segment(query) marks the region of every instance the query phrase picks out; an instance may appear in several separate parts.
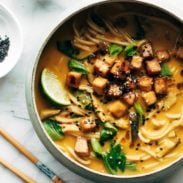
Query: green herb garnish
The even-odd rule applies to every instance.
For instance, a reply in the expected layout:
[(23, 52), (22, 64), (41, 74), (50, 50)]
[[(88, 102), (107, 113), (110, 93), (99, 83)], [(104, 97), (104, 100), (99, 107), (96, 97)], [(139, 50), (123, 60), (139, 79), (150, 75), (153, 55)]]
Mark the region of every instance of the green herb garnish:
[(92, 139), (91, 140), (91, 145), (93, 150), (98, 158), (102, 160), (104, 164), (107, 171), (111, 174), (116, 174), (118, 170), (121, 170), (123, 173), (126, 169), (135, 170), (136, 170), (136, 164), (132, 162), (128, 162), (126, 159), (126, 155), (125, 154), (122, 150), (120, 144), (111, 144), (111, 147), (109, 151), (105, 153), (106, 152), (102, 152), (102, 148), (99, 142), (94, 138)]
[(52, 139), (53, 140), (55, 141), (60, 139), (63, 138), (64, 134), (62, 130), (62, 128), (56, 121), (49, 119), (43, 121), (43, 125), (45, 129), (49, 135)]
[(115, 133), (111, 130), (102, 129), (100, 133), (100, 143), (102, 144), (106, 141), (110, 140), (114, 137), (116, 133)]
[(145, 116), (145, 112), (144, 108), (142, 104), (138, 102), (136, 102), (134, 106), (134, 108), (139, 118), (139, 124), (143, 124)]
[(76, 97), (77, 101), (81, 103), (82, 106), (81, 107), (87, 110), (92, 111), (93, 111), (93, 107), (92, 100), (90, 93), (87, 92), (83, 90), (73, 90), (72, 92), (75, 97)]
[(110, 151), (106, 154), (108, 163), (110, 166), (110, 167), (114, 172), (111, 173), (117, 172), (118, 168), (119, 169), (123, 172), (127, 169), (132, 169), (132, 166), (134, 170), (136, 166), (136, 164), (132, 162), (129, 162), (127, 161), (125, 153), (122, 151), (121, 146), (120, 144), (112, 144), (111, 147)]
[(115, 126), (110, 123), (106, 122), (108, 123), (104, 123), (103, 128), (100, 133), (100, 143), (102, 144), (106, 141), (114, 139), (113, 138), (116, 134), (118, 130)]
[(112, 56), (117, 56), (122, 52), (123, 48), (122, 46), (115, 44), (111, 44), (109, 48), (109, 54)]
[(168, 77), (172, 76), (172, 73), (168, 65), (169, 64), (164, 63), (162, 64), (161, 65), (161, 74), (159, 75), (164, 76), (168, 76)]
[(124, 50), (124, 53), (125, 57), (130, 57), (134, 56), (137, 52), (137, 48), (136, 45), (132, 44), (130, 44), (126, 46)]
[(88, 72), (87, 68), (84, 66), (85, 65), (80, 62), (76, 60), (72, 59), (71, 59), (68, 64), (69, 69), (70, 69), (77, 72), (84, 74), (87, 74)]
[(92, 138), (91, 141), (91, 145), (93, 150), (98, 158), (102, 158), (103, 154), (102, 152), (102, 148), (99, 142), (97, 142), (99, 141), (94, 138)]
[(80, 52), (79, 49), (73, 46), (71, 41), (70, 40), (66, 40), (62, 42), (57, 42), (57, 48), (58, 50), (66, 55), (71, 58), (75, 59), (77, 55), (79, 55)]

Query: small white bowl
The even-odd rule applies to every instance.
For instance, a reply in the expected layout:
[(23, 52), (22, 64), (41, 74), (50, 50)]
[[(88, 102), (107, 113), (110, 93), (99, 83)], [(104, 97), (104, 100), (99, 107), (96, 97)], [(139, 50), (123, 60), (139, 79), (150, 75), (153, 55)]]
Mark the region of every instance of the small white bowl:
[(0, 4), (0, 36), (3, 40), (5, 37), (5, 36), (9, 37), (10, 44), (9, 47), (8, 54), (2, 62), (0, 62), (0, 78), (1, 78), (11, 71), (18, 61), (21, 54), (23, 45), (23, 41), (21, 32), (19, 24), (13, 13), (9, 11), (6, 7)]

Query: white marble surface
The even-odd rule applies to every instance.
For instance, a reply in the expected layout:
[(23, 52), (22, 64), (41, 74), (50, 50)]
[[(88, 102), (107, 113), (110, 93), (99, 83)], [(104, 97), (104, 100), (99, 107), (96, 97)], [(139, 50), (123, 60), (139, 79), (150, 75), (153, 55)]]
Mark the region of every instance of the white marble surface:
[[(13, 12), (19, 20), (21, 26), (24, 39), (24, 48), (19, 62), (13, 70), (5, 77), (0, 80), (0, 126), (11, 134), (45, 163), (58, 174), (68, 183), (87, 183), (91, 182), (76, 175), (65, 168), (54, 159), (45, 148), (40, 141), (34, 131), (28, 116), (25, 101), (24, 85), (28, 68), (28, 64), (33, 61), (33, 57), (36, 51), (39, 47), (42, 41), (51, 28), (59, 19), (63, 11), (71, 6), (78, 6), (80, 2), (87, 1), (85, 0), (0, 0), (0, 2)], [(0, 136), (0, 156), (33, 178), (39, 183), (47, 183), (52, 182), (44, 175), (15, 149)], [(18, 183), (22, 181), (7, 170), (4, 167), (0, 166), (0, 183)], [(183, 0), (162, 0), (161, 3), (170, 10), (175, 10), (176, 8), (177, 13), (183, 17)], [(168, 179), (163, 182), (167, 183), (183, 183), (183, 168)], [(152, 0), (152, 2), (158, 2), (158, 0)]]

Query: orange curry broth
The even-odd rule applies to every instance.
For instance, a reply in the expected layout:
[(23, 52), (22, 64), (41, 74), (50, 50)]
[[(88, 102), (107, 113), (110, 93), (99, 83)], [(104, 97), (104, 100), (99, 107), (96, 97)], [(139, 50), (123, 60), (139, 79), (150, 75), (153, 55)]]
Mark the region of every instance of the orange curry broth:
[[(71, 22), (68, 22), (61, 27), (51, 39), (48, 43), (43, 52), (40, 59), (37, 70), (36, 76), (35, 89), (36, 103), (39, 114), (41, 110), (46, 109), (52, 107), (52, 105), (48, 103), (41, 91), (39, 81), (41, 72), (44, 67), (48, 68), (54, 72), (59, 76), (61, 82), (65, 84), (66, 78), (68, 71), (68, 67), (67, 65), (69, 58), (58, 51), (56, 47), (56, 42), (59, 40), (64, 40), (72, 37), (72, 31)], [(151, 27), (151, 31), (147, 34), (147, 38), (151, 41), (155, 49), (166, 49), (170, 50), (174, 47), (176, 38), (178, 33), (177, 29), (171, 25), (162, 21), (155, 20), (149, 19)], [(183, 155), (183, 146), (181, 142), (170, 154), (172, 154), (172, 156), (168, 158), (164, 157), (161, 162), (153, 158), (142, 162), (137, 162), (137, 171), (126, 170), (125, 172), (118, 172), (118, 174), (127, 175), (132, 175), (144, 173), (159, 169), (168, 164), (172, 162)], [(65, 147), (69, 146), (74, 149), (74, 146), (76, 138), (68, 135), (65, 135), (63, 139), (55, 142), (57, 145), (61, 146), (65, 153), (70, 154)], [(123, 139), (121, 142), (123, 149), (126, 154), (135, 155), (143, 152), (135, 146), (132, 148), (129, 147), (129, 139)], [(86, 166), (90, 168), (100, 172), (107, 173), (102, 161), (92, 156), (91, 164)], [(178, 82), (182, 82), (182, 76), (179, 74), (183, 67), (183, 64), (179, 61), (173, 59), (168, 63), (170, 67), (174, 67), (178, 70), (178, 74), (172, 77)], [(170, 113), (179, 113), (183, 102), (183, 97), (179, 95), (177, 100), (176, 105), (172, 106), (170, 110), (167, 111)], [(183, 137), (182, 128), (178, 126), (175, 131), (183, 143)], [(166, 118), (165, 112), (161, 111), (160, 113), (156, 115), (156, 119), (162, 119)], [(125, 30), (131, 33), (132, 26), (130, 24)], [(119, 130), (117, 136), (125, 134), (123, 130)], [(103, 148), (107, 150), (109, 146), (107, 142)], [(167, 34), (172, 36), (167, 39)], [(154, 143), (151, 147), (157, 147)], [(130, 20), (130, 16), (129, 18), (127, 14), (127, 19)], [(137, 142), (137, 143), (143, 144), (143, 142)], [(176, 90), (175, 86), (172, 90)], [(148, 126), (151, 128), (151, 125)], [(148, 123), (148, 121), (145, 122)]]

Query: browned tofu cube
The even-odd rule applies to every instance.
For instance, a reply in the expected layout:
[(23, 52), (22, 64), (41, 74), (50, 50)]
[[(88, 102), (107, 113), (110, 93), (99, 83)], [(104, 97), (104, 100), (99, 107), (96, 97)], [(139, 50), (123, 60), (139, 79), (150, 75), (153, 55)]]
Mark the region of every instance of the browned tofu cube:
[(70, 71), (67, 76), (67, 81), (66, 82), (69, 87), (71, 87), (78, 88), (80, 84), (82, 78), (82, 74), (77, 72), (71, 71)]
[(129, 74), (130, 72), (130, 65), (129, 61), (123, 60), (122, 59), (121, 68), (122, 72), (126, 74)]
[(123, 116), (127, 112), (128, 108), (128, 106), (124, 103), (118, 100), (116, 101), (110, 102), (108, 105), (108, 109), (114, 117), (119, 118)]
[(96, 77), (98, 78), (95, 78), (92, 84), (94, 91), (95, 92), (99, 95), (105, 94), (104, 93), (104, 91), (108, 83), (108, 80), (104, 78), (100, 77)]
[(126, 90), (134, 90), (135, 89), (137, 85), (136, 80), (136, 78), (129, 76), (125, 78), (127, 79), (126, 80), (124, 84)]
[(123, 101), (130, 106), (133, 105), (136, 99), (136, 97), (135, 93), (131, 92), (124, 94), (123, 97)]
[(156, 53), (158, 60), (160, 63), (163, 62), (168, 61), (170, 59), (170, 55), (168, 51), (166, 50), (158, 50)]
[(137, 70), (141, 69), (143, 60), (144, 59), (140, 56), (133, 56), (131, 62), (131, 68)]
[(151, 42), (147, 41), (143, 42), (139, 47), (139, 50), (140, 54), (145, 60), (150, 59), (152, 59), (154, 57), (154, 53)]
[(116, 84), (110, 84), (107, 90), (107, 96), (112, 98), (115, 97), (120, 97), (122, 94), (122, 90), (120, 86)]
[(156, 103), (157, 100), (156, 95), (154, 91), (148, 91), (150, 92), (146, 92), (142, 93), (142, 97), (144, 100), (147, 106), (148, 105), (149, 106), (155, 103)]
[(89, 132), (93, 131), (96, 127), (96, 123), (94, 118), (92, 117), (86, 117), (79, 122), (79, 127), (81, 131), (85, 132)]
[(77, 137), (75, 145), (75, 149), (74, 150), (77, 155), (81, 157), (88, 157), (89, 155), (89, 149), (87, 139), (83, 137), (79, 136), (80, 137)]
[(119, 60), (117, 60), (111, 69), (110, 72), (115, 78), (121, 78), (122, 74), (121, 69), (121, 61)]
[(167, 92), (168, 86), (167, 81), (168, 83), (167, 78), (163, 77), (157, 77), (159, 78), (155, 78), (154, 83), (154, 87), (156, 94), (167, 94)]
[(109, 65), (103, 61), (98, 59), (95, 61), (94, 68), (95, 72), (100, 76), (105, 77), (107, 76), (110, 70)]
[(157, 59), (154, 59), (150, 61), (146, 61), (146, 68), (149, 75), (155, 75), (160, 74), (161, 70), (161, 67)]
[(126, 75), (126, 74), (130, 73), (130, 65), (128, 61), (118, 59), (113, 66), (110, 71), (110, 72), (115, 78), (119, 79), (123, 79)]
[(115, 57), (111, 57), (111, 56), (107, 54), (108, 55), (106, 55), (100, 59), (104, 60), (103, 61), (109, 65), (110, 68), (114, 63), (116, 59)]
[(143, 76), (139, 78), (138, 81), (138, 87), (143, 91), (151, 91), (152, 90), (153, 80), (151, 77), (145, 76)]

